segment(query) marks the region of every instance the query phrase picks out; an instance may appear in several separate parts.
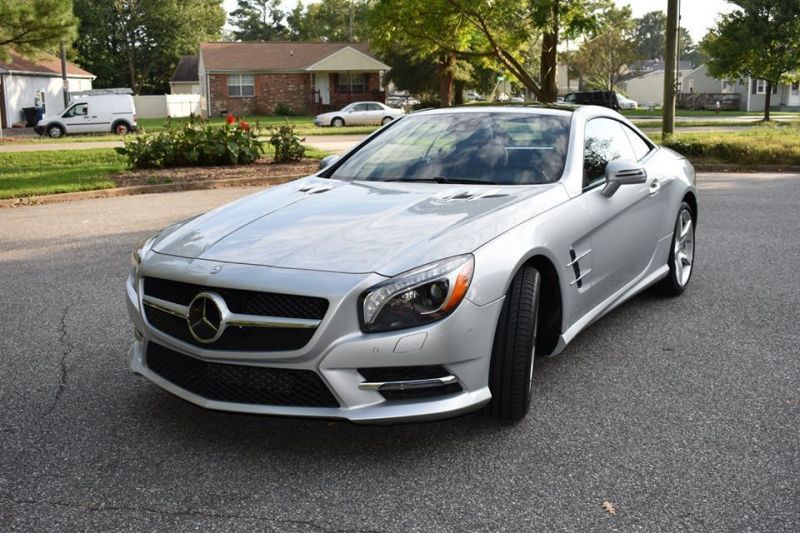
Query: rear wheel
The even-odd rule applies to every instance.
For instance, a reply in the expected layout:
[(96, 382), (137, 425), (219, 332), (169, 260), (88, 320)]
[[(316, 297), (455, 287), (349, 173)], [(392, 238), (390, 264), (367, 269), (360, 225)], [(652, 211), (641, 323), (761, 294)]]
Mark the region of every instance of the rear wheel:
[(112, 131), (120, 135), (127, 135), (130, 131), (130, 126), (125, 122), (117, 122), (112, 127)]
[(52, 138), (59, 138), (63, 136), (65, 132), (62, 126), (55, 124), (48, 127), (46, 131), (48, 136)]
[(533, 377), (541, 278), (539, 271), (533, 267), (523, 267), (514, 278), (505, 299), (496, 330), (491, 360), (489, 383), (492, 399), (487, 408), (487, 413), (492, 417), (509, 420), (521, 420), (527, 414), (530, 405)]
[(384, 117), (381, 122), (381, 125), (385, 125), (392, 121), (393, 120), (392, 117), (387, 117), (389, 116), (385, 117)]
[(345, 123), (343, 119), (339, 117), (335, 117), (331, 122), (331, 126), (336, 127), (341, 127), (345, 125)]
[(658, 284), (658, 288), (665, 294), (669, 296), (677, 296), (683, 293), (691, 277), (695, 256), (695, 238), (693, 214), (691, 208), (687, 203), (683, 202), (680, 207), (676, 221), (668, 262), (669, 274)]

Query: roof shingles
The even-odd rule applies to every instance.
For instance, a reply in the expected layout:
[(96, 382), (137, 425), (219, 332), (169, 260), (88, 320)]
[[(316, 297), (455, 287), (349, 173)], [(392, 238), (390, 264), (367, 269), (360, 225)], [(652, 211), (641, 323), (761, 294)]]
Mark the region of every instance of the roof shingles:
[[(33, 73), (51, 76), (61, 76), (61, 63), (59, 58), (53, 55), (45, 53), (41, 53), (37, 58), (33, 59), (26, 58), (11, 49), (8, 61), (0, 61), (0, 71), (27, 73)], [(68, 76), (83, 77), (89, 77), (94, 78), (94, 75), (72, 63), (67, 62), (66, 67)]]
[(303, 70), (342, 49), (350, 47), (373, 58), (366, 43), (332, 42), (212, 42), (202, 44), (200, 50), (203, 57), (204, 68), (208, 71), (236, 71), (245, 70), (258, 71), (281, 70)]

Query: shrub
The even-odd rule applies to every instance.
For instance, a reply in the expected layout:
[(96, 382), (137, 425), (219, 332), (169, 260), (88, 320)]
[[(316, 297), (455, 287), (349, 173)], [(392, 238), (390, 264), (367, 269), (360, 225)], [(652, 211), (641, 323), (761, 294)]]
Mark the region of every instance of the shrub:
[(274, 115), (278, 116), (282, 116), (286, 117), (295, 115), (294, 111), (285, 103), (278, 103), (275, 108)]
[(715, 132), (686, 134), (680, 133), (662, 142), (663, 145), (673, 149), (687, 157), (701, 162), (743, 165), (800, 165), (800, 129), (794, 125), (763, 125), (755, 128), (733, 132)]
[(275, 128), (271, 128), (270, 144), (275, 147), (274, 161), (280, 163), (298, 161), (302, 159), (305, 153), (305, 147), (301, 144), (304, 139), (294, 134), (294, 126), (288, 122)]
[(116, 148), (116, 151), (127, 158), (129, 166), (133, 168), (166, 168), (175, 167), (249, 164), (258, 159), (264, 152), (264, 143), (257, 139), (257, 128), (252, 127), (246, 122), (229, 115), (226, 123), (223, 127), (212, 126), (201, 120), (191, 120), (176, 128), (170, 127), (163, 131), (151, 134), (143, 134), (131, 139), (126, 139), (124, 148)]

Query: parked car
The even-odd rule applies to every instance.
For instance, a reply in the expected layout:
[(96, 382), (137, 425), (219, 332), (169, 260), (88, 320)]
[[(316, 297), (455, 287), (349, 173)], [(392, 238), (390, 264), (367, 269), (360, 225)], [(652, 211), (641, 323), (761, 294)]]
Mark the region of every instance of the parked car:
[(84, 96), (73, 102), (62, 113), (55, 115), (45, 115), (37, 124), (34, 129), (40, 135), (46, 135), (53, 138), (58, 138), (68, 134), (108, 132), (114, 132), (122, 135), (138, 130), (135, 107), (133, 97), (128, 94), (111, 94), (109, 95), (100, 95)]
[(524, 103), (525, 101), (525, 99), (521, 96), (512, 96), (509, 98), (509, 102), (514, 103)]
[(564, 98), (564, 103), (578, 105), (598, 105), (619, 111), (620, 107), (618, 101), (615, 91), (582, 91), (578, 92), (568, 93)]
[(638, 102), (637, 102), (622, 95), (617, 94), (617, 98), (618, 104), (620, 109), (638, 109)]
[(314, 124), (318, 126), (327, 126), (340, 127), (348, 125), (362, 125), (385, 124), (403, 115), (404, 111), (400, 109), (393, 108), (379, 102), (356, 102), (348, 105), (338, 111), (320, 114), (315, 117)]
[(485, 97), (479, 93), (475, 91), (469, 91), (466, 95), (466, 100), (469, 101), (484, 101)]
[(557, 355), (580, 331), (652, 284), (673, 297), (685, 291), (693, 270), (697, 195), (693, 165), (672, 150), (658, 147), (621, 115), (602, 107), (494, 107), (423, 110), (402, 118), (344, 155), (326, 157), (315, 175), (265, 190), (163, 230), (135, 250), (127, 283), (127, 307), (134, 326), (131, 368), (167, 391), (205, 408), (247, 413), (338, 418), (359, 422), (393, 422), (453, 416), (487, 406), (487, 414), (504, 419), (522, 419), (530, 406), (535, 357)]

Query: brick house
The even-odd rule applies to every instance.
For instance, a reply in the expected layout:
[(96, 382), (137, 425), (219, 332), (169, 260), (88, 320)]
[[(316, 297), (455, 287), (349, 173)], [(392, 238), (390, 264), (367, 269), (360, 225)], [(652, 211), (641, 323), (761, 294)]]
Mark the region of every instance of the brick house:
[(341, 107), (352, 101), (367, 100), (385, 102), (386, 95), (383, 85), (383, 74), (390, 68), (372, 56), (366, 44), (359, 43), (292, 42), (211, 42), (200, 45), (198, 57), (198, 75), (201, 93), (205, 98), (204, 111), (209, 117), (229, 113), (240, 115), (273, 115), (279, 105), (287, 107), (296, 114), (312, 114)]

